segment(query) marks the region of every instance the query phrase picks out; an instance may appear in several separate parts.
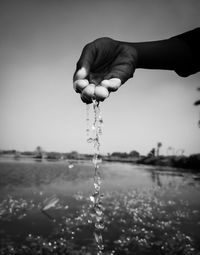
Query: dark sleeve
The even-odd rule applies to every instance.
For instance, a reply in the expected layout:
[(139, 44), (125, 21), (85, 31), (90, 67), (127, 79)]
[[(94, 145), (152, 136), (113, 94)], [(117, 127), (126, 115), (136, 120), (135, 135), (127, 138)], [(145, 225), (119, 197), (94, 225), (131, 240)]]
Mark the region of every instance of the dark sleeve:
[(185, 76), (185, 77), (200, 71), (200, 28), (197, 28), (195, 29), (182, 34), (178, 35), (172, 38), (176, 38), (186, 43), (189, 48), (192, 57), (192, 61), (188, 69), (188, 65), (186, 69), (184, 66), (184, 62), (181, 67), (176, 69), (175, 71), (181, 76)]

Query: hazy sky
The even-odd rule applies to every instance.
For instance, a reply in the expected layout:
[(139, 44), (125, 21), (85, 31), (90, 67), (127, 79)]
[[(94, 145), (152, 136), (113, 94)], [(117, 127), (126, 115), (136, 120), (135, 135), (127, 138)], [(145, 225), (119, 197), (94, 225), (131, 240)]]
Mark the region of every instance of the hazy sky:
[[(39, 145), (49, 151), (59, 151), (68, 152), (72, 150), (83, 152), (92, 153), (92, 148), (86, 141), (85, 129), (86, 125), (86, 108), (72, 88), (72, 78), (75, 66), (84, 45), (98, 37), (107, 36), (123, 41), (143, 41), (164, 39), (200, 26), (200, 0), (128, 0), (74, 1), (55, 0), (41, 1), (33, 0), (16, 1), (0, 0), (0, 149), (32, 150)], [(200, 130), (197, 125), (199, 118), (200, 108), (195, 108), (192, 103), (200, 97), (196, 89), (199, 85), (200, 73), (184, 78), (177, 76), (174, 72), (164, 71), (137, 70), (133, 79), (129, 80), (117, 93), (111, 94), (109, 98), (101, 104), (104, 125), (101, 149), (103, 153), (118, 151), (130, 151), (135, 149), (142, 153), (146, 153), (159, 142), (163, 143), (162, 153), (166, 153), (166, 147), (173, 146), (176, 150), (185, 148), (186, 154), (195, 153), (200, 153)]]

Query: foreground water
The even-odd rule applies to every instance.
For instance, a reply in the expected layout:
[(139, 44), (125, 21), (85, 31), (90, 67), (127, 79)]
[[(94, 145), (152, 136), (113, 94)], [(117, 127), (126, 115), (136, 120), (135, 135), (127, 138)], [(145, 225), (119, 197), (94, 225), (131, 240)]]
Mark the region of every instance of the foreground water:
[[(91, 211), (91, 202), (89, 198), (93, 189), (93, 165), (89, 162), (68, 162), (64, 161), (56, 162), (25, 160), (4, 160), (0, 159), (0, 254), (69, 254), (90, 255), (96, 254), (96, 246), (93, 234), (94, 229)], [(179, 170), (167, 168), (139, 166), (125, 163), (101, 163), (103, 181), (102, 186), (105, 228), (102, 232), (105, 246), (104, 254), (144, 254), (166, 254), (200, 254), (200, 175)]]

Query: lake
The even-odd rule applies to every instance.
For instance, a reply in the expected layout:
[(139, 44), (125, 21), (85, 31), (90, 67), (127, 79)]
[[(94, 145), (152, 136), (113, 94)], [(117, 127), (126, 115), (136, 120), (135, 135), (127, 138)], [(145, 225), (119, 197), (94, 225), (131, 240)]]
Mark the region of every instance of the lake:
[[(14, 160), (0, 158), (0, 254), (69, 254), (90, 255), (96, 254), (96, 246), (93, 234), (94, 226), (91, 214), (91, 202), (89, 198), (94, 191), (93, 182), (93, 167), (92, 162), (76, 161), (72, 162), (66, 161), (58, 161), (54, 162), (26, 159)], [(105, 227), (102, 233), (105, 247), (104, 254), (132, 254), (143, 255), (150, 254), (154, 255), (161, 254), (200, 255), (200, 174), (173, 168), (155, 167), (122, 163), (103, 162), (100, 167), (102, 172), (102, 187)]]

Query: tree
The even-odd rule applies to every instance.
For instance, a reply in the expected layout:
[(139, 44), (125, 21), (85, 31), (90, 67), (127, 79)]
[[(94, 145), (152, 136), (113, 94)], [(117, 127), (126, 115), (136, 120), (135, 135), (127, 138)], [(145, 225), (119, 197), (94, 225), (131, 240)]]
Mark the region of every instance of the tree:
[(150, 157), (155, 157), (155, 148), (152, 148), (152, 149), (148, 154), (147, 156)]
[(128, 156), (129, 155), (125, 152), (114, 152), (110, 155), (113, 157), (122, 158), (127, 158)]
[(160, 154), (160, 148), (162, 147), (162, 143), (160, 142), (158, 142), (157, 145), (157, 156), (161, 155)]
[(71, 152), (67, 154), (67, 158), (70, 159), (78, 159), (79, 157), (79, 153), (76, 151), (71, 151)]
[(134, 150), (130, 152), (129, 155), (129, 156), (134, 158), (134, 157), (138, 158), (140, 155), (140, 153)]

